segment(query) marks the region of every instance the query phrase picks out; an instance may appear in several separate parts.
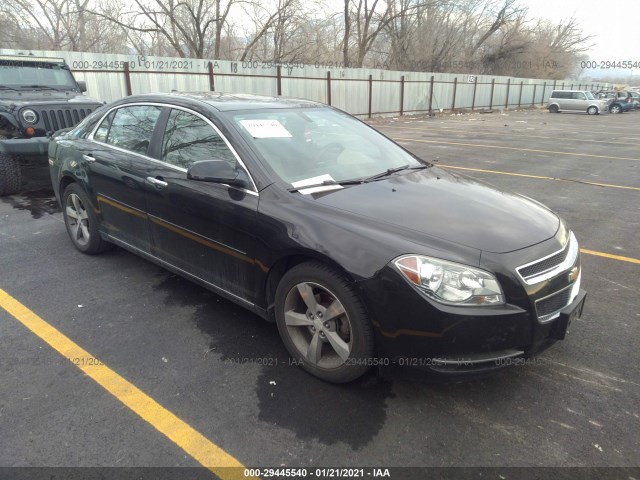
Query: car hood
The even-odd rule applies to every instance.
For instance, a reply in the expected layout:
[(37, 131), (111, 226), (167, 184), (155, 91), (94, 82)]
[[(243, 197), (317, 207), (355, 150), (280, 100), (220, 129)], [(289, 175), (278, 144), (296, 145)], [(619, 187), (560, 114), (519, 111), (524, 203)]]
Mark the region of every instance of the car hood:
[(98, 100), (78, 93), (77, 91), (32, 90), (16, 91), (3, 90), (0, 104), (8, 105), (15, 108), (19, 108), (24, 106), (36, 104), (38, 105), (49, 104), (55, 104), (57, 105), (66, 103), (75, 104), (79, 103), (86, 104), (102, 104)]
[(553, 212), (536, 202), (519, 195), (501, 191), (489, 185), (433, 167), (428, 169), (395, 175), (385, 179), (314, 195), (316, 202), (390, 225), (397, 226), (399, 234), (408, 229), (487, 252), (504, 253), (521, 249), (553, 237), (559, 228), (560, 220)]

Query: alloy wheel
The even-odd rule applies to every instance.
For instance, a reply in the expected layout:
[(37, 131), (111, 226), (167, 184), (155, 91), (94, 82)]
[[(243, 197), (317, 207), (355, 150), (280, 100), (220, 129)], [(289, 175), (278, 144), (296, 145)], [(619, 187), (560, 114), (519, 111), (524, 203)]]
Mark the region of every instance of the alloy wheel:
[(331, 291), (319, 284), (310, 282), (301, 282), (292, 287), (287, 294), (284, 304), (284, 319), (288, 334), (293, 344), (303, 358), (312, 364), (321, 368), (337, 368), (344, 364), (350, 356), (352, 347), (352, 335), (351, 324), (347, 313), (343, 305)]
[(66, 217), (74, 242), (81, 246), (86, 246), (90, 240), (88, 217), (87, 211), (80, 197), (76, 193), (71, 193), (67, 198), (65, 209)]

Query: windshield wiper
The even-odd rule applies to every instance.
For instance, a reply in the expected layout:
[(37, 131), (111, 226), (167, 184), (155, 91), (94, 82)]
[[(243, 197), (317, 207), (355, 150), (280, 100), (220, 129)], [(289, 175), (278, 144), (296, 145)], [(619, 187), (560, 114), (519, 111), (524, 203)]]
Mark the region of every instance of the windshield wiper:
[(415, 170), (429, 168), (433, 165), (421, 165), (410, 167), (409, 165), (399, 166), (401, 167), (390, 168), (383, 172), (366, 178), (361, 181), (368, 182), (373, 181), (384, 178), (394, 173), (404, 170)]
[(23, 85), (20, 87), (24, 89), (29, 88), (37, 88), (54, 90), (58, 90), (57, 88), (46, 85), (36, 84), (34, 85)]
[(341, 181), (327, 180), (314, 184), (306, 185), (294, 188), (288, 189), (289, 192), (297, 192), (301, 190), (326, 186), (342, 186), (362, 184), (377, 180), (397, 172), (404, 170), (419, 170), (433, 167), (433, 164), (425, 164), (421, 165), (413, 166), (406, 165), (399, 167), (391, 168), (379, 174), (363, 178), (350, 179)]
[(17, 91), (17, 89), (15, 89), (15, 88), (3, 85), (0, 85), (0, 89), (4, 89)]
[(302, 190), (326, 186), (340, 186), (360, 184), (364, 182), (364, 180), (358, 179), (352, 180), (339, 181), (326, 180), (319, 183), (301, 186), (293, 188), (288, 189), (289, 192), (298, 192)]

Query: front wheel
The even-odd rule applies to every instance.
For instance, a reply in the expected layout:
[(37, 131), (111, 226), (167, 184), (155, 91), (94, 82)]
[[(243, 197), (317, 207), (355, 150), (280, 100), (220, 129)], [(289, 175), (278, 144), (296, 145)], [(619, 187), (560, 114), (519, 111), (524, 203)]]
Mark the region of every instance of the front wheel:
[(593, 106), (592, 106), (587, 109), (587, 113), (590, 115), (594, 115), (598, 114), (598, 110), (597, 107)]
[(18, 192), (21, 187), (21, 172), (19, 163), (15, 157), (4, 153), (0, 153), (0, 196), (10, 195)]
[(550, 106), (549, 107), (549, 112), (552, 113), (559, 113), (559, 109), (557, 105), (552, 105)]
[(97, 254), (109, 248), (110, 244), (101, 238), (98, 229), (98, 220), (96, 214), (92, 208), (87, 196), (83, 189), (76, 183), (71, 183), (66, 188), (62, 197), (62, 202), (64, 222), (68, 233), (75, 247), (83, 253), (90, 254)]
[(618, 114), (622, 112), (622, 109), (620, 105), (615, 104), (611, 106), (609, 110), (611, 114)]
[(285, 346), (297, 364), (313, 375), (326, 381), (344, 383), (354, 380), (364, 374), (371, 366), (374, 347), (372, 325), (360, 300), (351, 286), (342, 275), (320, 263), (310, 262), (298, 265), (287, 272), (279, 283), (275, 297), (276, 318), (278, 329)]

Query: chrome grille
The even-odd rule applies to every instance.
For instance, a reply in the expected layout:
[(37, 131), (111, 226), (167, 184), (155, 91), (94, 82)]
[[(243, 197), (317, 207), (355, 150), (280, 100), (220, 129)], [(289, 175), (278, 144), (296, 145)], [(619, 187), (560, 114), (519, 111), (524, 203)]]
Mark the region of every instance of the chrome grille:
[(540, 321), (543, 322), (549, 321), (556, 317), (558, 313), (570, 303), (573, 284), (547, 297), (536, 301), (536, 313)]
[(565, 247), (565, 249), (547, 258), (525, 267), (519, 269), (519, 272), (524, 279), (532, 278), (545, 272), (551, 270), (561, 264), (566, 258), (569, 250)]
[(93, 110), (89, 108), (82, 108), (78, 109), (74, 108), (75, 109), (50, 109), (46, 110), (44, 109), (39, 112), (45, 127), (46, 131), (55, 131), (66, 128), (73, 127), (88, 115)]
[(567, 240), (563, 248), (551, 254), (529, 263), (516, 268), (516, 270), (525, 283), (529, 285), (535, 284), (553, 277), (569, 269), (574, 266), (579, 256), (579, 245), (573, 233), (569, 232)]

